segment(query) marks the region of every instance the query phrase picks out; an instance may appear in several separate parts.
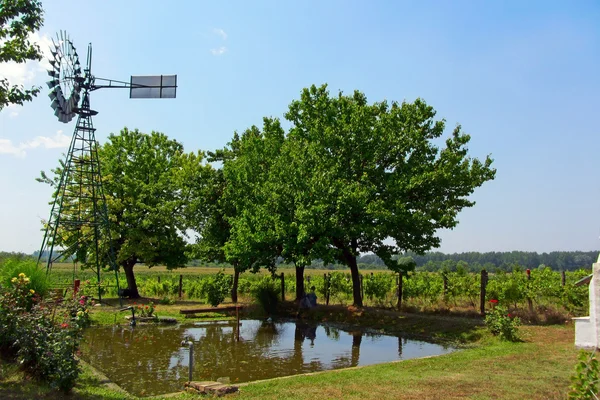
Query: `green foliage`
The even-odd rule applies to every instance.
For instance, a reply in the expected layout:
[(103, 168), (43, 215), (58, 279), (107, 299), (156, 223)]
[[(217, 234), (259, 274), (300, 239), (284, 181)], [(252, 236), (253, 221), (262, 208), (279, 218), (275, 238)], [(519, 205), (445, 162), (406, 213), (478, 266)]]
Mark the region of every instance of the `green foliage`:
[(428, 302), (432, 303), (435, 302), (441, 298), (443, 291), (443, 279), (442, 274), (438, 273), (418, 272), (420, 273), (413, 273), (408, 275), (408, 279), (404, 280), (403, 287), (403, 297), (406, 299), (414, 299), (421, 298)]
[(571, 378), (572, 385), (568, 397), (570, 399), (582, 399), (597, 400), (598, 388), (600, 372), (600, 368), (595, 351), (589, 352), (581, 350), (578, 357), (578, 361), (576, 365), (574, 374)]
[[(435, 232), (441, 228), (453, 228), (457, 223), (456, 217), (459, 211), (475, 204), (467, 198), (477, 187), (494, 178), (495, 172), (490, 157), (482, 161), (468, 157), (466, 147), (470, 139), (457, 125), (443, 150), (433, 143), (445, 131), (445, 121), (435, 121), (435, 110), (419, 98), (414, 103), (378, 102), (369, 104), (365, 95), (357, 90), (351, 95), (338, 94), (330, 97), (327, 86), (304, 88), (300, 99), (291, 103), (286, 117), (292, 124), (286, 144), (294, 159), (287, 158), (286, 163), (292, 171), (283, 175), (289, 181), (288, 190), (295, 194), (298, 230), (305, 238), (314, 239), (327, 238), (330, 245), (321, 248), (319, 257), (329, 262), (334, 259), (354, 269), (358, 252), (372, 252), (378, 255), (389, 269), (393, 264), (392, 255), (407, 249), (422, 252), (440, 244)], [(353, 298), (356, 305), (362, 304), (357, 282), (353, 282)], [(383, 242), (387, 236), (394, 241), (394, 246)]]
[(503, 340), (514, 342), (519, 341), (519, 335), (518, 328), (520, 325), (520, 320), (519, 318), (508, 313), (508, 311), (504, 306), (496, 305), (491, 312), (487, 313), (485, 320), (485, 324), (488, 329), (493, 335), (498, 336)]
[(406, 257), (401, 257), (397, 260), (396, 264), (392, 263), (387, 267), (394, 272), (401, 272), (405, 274), (409, 272), (414, 271), (416, 267), (416, 263), (413, 258), (409, 256), (404, 256)]
[(38, 267), (33, 259), (27, 258), (19, 258), (11, 257), (0, 262), (0, 283), (5, 287), (10, 287), (11, 279), (23, 272), (30, 280), (28, 288), (33, 289), (36, 293), (43, 297), (46, 295), (49, 287), (45, 270)]
[[(205, 165), (203, 153), (184, 154), (182, 144), (157, 131), (149, 134), (125, 128), (119, 134), (110, 134), (108, 140), (99, 150), (103, 176), (103, 187), (107, 202), (111, 226), (112, 244), (118, 265), (127, 271), (128, 287), (132, 297), (138, 297), (138, 289), (134, 278), (133, 267), (140, 262), (147, 266), (164, 265), (170, 269), (184, 266), (187, 259), (185, 252), (187, 244), (181, 233), (191, 227), (191, 221), (184, 217), (192, 212), (189, 207), (201, 208), (203, 198), (194, 198), (192, 187), (196, 182), (202, 181), (206, 171), (213, 170), (209, 165)], [(78, 248), (77, 259), (85, 265), (92, 263), (96, 258), (94, 240), (83, 241), (77, 230), (70, 235), (64, 233), (59, 244), (66, 248)], [(64, 165), (60, 165), (54, 172), (52, 180), (43, 173), (39, 180), (57, 187)], [(82, 198), (78, 203), (85, 212), (90, 212), (94, 204)], [(63, 213), (78, 212), (78, 207), (63, 208)], [(73, 176), (73, 182), (66, 182), (67, 186), (77, 184), (77, 176)], [(103, 243), (100, 248), (106, 248), (109, 243)], [(100, 257), (105, 261), (103, 252)]]
[(32, 375), (49, 383), (51, 387), (67, 392), (73, 387), (80, 372), (78, 362), (75, 357), (82, 335), (83, 328), (89, 325), (88, 308), (90, 304), (85, 297), (74, 300), (67, 298), (60, 302), (44, 303), (43, 299), (29, 287), (30, 280), (23, 272), (12, 278), (10, 287), (0, 286), (0, 348), (5, 355), (10, 355)]
[[(39, 30), (43, 23), (43, 9), (40, 1), (34, 0), (1, 0), (0, 5), (0, 63), (9, 62), (23, 63), (29, 60), (41, 60), (42, 54), (38, 45), (30, 41), (29, 35)], [(41, 87), (34, 87), (25, 90), (22, 85), (10, 85), (8, 79), (0, 77), (0, 111), (6, 106), (13, 104), (22, 105), (24, 101), (31, 101), (40, 91)]]
[(393, 277), (391, 274), (381, 273), (370, 275), (366, 275), (363, 280), (364, 294), (371, 300), (376, 299), (381, 302), (383, 302), (388, 294), (390, 293), (394, 285)]
[(336, 271), (331, 273), (330, 278), (330, 296), (339, 300), (344, 299), (353, 293), (353, 290), (351, 278), (349, 275), (341, 272)]
[(278, 281), (268, 276), (267, 275), (253, 284), (251, 288), (251, 294), (253, 298), (262, 308), (267, 314), (271, 314), (275, 313), (280, 299), (280, 291)]
[(168, 297), (163, 297), (159, 302), (159, 304), (164, 305), (171, 305), (175, 304), (175, 300), (172, 299)]
[(232, 281), (232, 277), (230, 275), (226, 275), (220, 270), (216, 275), (205, 278), (204, 281), (203, 290), (206, 296), (208, 303), (215, 307), (222, 303), (231, 290)]

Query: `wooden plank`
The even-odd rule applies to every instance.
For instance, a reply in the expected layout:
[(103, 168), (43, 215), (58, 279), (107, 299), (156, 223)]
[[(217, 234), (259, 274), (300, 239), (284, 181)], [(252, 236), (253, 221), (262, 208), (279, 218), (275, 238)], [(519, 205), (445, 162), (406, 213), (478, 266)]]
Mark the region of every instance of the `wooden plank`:
[[(195, 314), (199, 313), (216, 312), (225, 312), (234, 311), (236, 310), (236, 306), (227, 306), (225, 307), (220, 307), (204, 308), (184, 309), (180, 310), (180, 314)], [(239, 308), (244, 308), (241, 306), (239, 306)]]

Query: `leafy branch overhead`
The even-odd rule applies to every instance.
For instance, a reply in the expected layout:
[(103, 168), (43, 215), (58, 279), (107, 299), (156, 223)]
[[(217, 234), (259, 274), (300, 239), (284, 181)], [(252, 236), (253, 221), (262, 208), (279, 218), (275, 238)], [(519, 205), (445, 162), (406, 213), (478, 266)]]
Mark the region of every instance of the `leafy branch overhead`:
[[(30, 35), (40, 29), (43, 23), (43, 9), (40, 1), (34, 0), (0, 0), (0, 63), (11, 62), (22, 63), (32, 60), (41, 60), (42, 54), (38, 45), (31, 42)], [(21, 85), (15, 85), (10, 83), (7, 78), (0, 78), (0, 110), (9, 105), (14, 104), (22, 105), (26, 101), (30, 101), (39, 93), (41, 88), (35, 86), (27, 90)]]

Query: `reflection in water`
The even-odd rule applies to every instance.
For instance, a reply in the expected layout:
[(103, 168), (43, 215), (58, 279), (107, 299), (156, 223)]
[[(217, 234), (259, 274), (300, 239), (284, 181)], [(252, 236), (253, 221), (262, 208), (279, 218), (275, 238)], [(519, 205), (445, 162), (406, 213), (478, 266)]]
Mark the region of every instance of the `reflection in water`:
[(86, 339), (82, 347), (83, 358), (103, 372), (112, 380), (135, 395), (157, 395), (180, 390), (187, 379), (188, 349), (180, 346), (181, 341), (188, 338), (194, 342), (194, 380), (224, 380), (237, 383), (317, 371), (378, 363), (424, 356), (448, 353), (453, 350), (439, 345), (382, 335), (376, 335), (355, 329), (348, 330), (301, 321), (282, 322), (243, 320), (240, 327), (240, 340), (236, 341), (236, 323), (227, 321), (199, 323), (172, 327), (154, 326), (89, 328), (86, 332)]

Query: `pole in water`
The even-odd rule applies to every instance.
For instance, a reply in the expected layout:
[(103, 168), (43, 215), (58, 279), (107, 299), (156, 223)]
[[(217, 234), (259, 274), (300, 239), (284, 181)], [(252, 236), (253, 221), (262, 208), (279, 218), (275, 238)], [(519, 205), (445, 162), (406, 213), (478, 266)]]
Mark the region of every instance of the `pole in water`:
[(236, 328), (237, 336), (236, 341), (238, 341), (239, 343), (240, 337), (240, 331), (239, 326), (240, 328), (239, 311), (239, 307), (236, 303)]
[(184, 346), (188, 345), (189, 347), (189, 364), (188, 379), (190, 383), (192, 381), (193, 369), (193, 351), (194, 345), (192, 341), (188, 340), (181, 341), (181, 345)]

